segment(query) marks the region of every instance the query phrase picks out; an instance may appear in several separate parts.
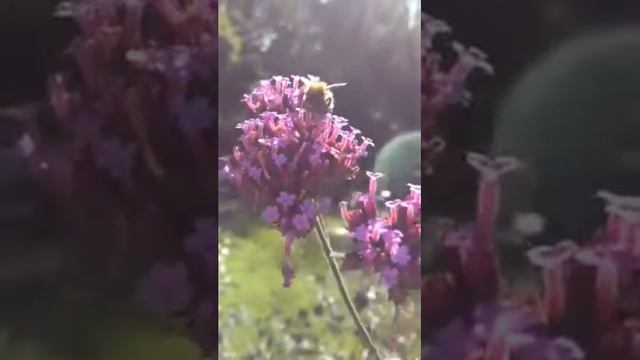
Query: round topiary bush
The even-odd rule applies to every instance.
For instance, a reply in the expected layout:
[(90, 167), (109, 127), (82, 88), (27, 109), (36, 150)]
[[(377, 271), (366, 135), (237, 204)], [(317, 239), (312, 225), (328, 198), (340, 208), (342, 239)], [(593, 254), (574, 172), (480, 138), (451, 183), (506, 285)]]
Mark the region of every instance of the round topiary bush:
[(547, 217), (550, 230), (556, 235), (583, 238), (590, 234), (602, 215), (601, 204), (593, 195), (601, 188), (627, 194), (637, 193), (637, 183), (640, 179), (640, 112), (637, 89), (640, 84), (640, 28), (621, 28), (590, 35), (562, 45), (545, 56), (520, 79), (504, 101), (498, 113), (494, 145), (497, 153), (513, 155), (524, 161), (527, 168), (507, 180), (504, 189), (504, 209), (507, 214), (533, 208)]
[(385, 176), (380, 179), (382, 188), (391, 191), (393, 197), (402, 197), (408, 195), (407, 183), (420, 184), (421, 168), (420, 158), (421, 148), (421, 135), (419, 131), (415, 131), (396, 136), (381, 149), (375, 160), (375, 171), (383, 173)]

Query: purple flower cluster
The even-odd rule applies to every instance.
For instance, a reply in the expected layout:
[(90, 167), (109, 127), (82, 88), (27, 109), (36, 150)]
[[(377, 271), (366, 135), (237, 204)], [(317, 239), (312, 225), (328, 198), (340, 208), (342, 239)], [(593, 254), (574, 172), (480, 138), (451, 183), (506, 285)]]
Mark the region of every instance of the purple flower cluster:
[(216, 191), (211, 186), (217, 168), (211, 158), (217, 147), (215, 136), (210, 136), (216, 122), (218, 5), (216, 0), (79, 0), (59, 2), (55, 16), (69, 18), (77, 24), (78, 32), (69, 45), (59, 68), (48, 79), (48, 101), (28, 123), (18, 145), (34, 177), (59, 200), (59, 208), (75, 234), (73, 247), (79, 246), (93, 257), (96, 243), (105, 250), (96, 255), (95, 263), (106, 264), (93, 280), (97, 283), (120, 280), (148, 261), (148, 256), (166, 259), (181, 254), (187, 262), (155, 266), (141, 283), (140, 294), (151, 311), (164, 315), (177, 311), (196, 312), (195, 303), (212, 302), (216, 256), (217, 225), (215, 217), (196, 221), (195, 231), (184, 244), (188, 254), (183, 254), (183, 230), (191, 226), (192, 219), (203, 213), (215, 213)]
[(578, 360), (585, 359), (583, 350), (573, 341), (563, 337), (553, 338), (544, 334), (542, 321), (534, 313), (510, 304), (501, 303), (479, 304), (468, 317), (454, 320), (433, 334), (433, 345), (425, 348), (422, 355), (423, 359), (444, 360), (467, 360), (471, 359), (486, 360), (516, 359), (521, 360)]
[(376, 181), (382, 174), (367, 172), (370, 178), (369, 193), (358, 196), (354, 210), (349, 210), (345, 201), (340, 204), (342, 216), (355, 244), (355, 251), (346, 254), (342, 269), (349, 270), (371, 268), (380, 275), (381, 280), (389, 290), (389, 297), (394, 303), (399, 304), (405, 300), (410, 290), (420, 290), (421, 246), (421, 190), (419, 185), (410, 185), (410, 193), (404, 201), (399, 199), (385, 202), (389, 212), (385, 215), (379, 214), (376, 204)]
[(467, 296), (478, 301), (492, 301), (498, 292), (497, 270), (497, 261), (494, 250), (495, 222), (499, 211), (500, 197), (500, 184), (501, 176), (519, 167), (519, 162), (510, 157), (492, 157), (470, 152), (467, 158), (467, 163), (478, 171), (479, 177), (478, 195), (476, 205), (476, 222), (454, 229), (446, 234), (443, 240), (443, 248), (450, 265), (465, 283), (469, 292)]
[(301, 107), (302, 102), (305, 90), (305, 81), (310, 80), (318, 81), (318, 77), (310, 76), (307, 78), (295, 75), (290, 77), (275, 76), (270, 79), (261, 80), (256, 88), (250, 93), (244, 95), (244, 101), (251, 111), (257, 114), (265, 112), (288, 113), (296, 110)]
[(442, 65), (442, 58), (435, 45), (435, 39), (439, 34), (447, 33), (451, 30), (447, 24), (426, 14), (423, 14), (422, 23), (422, 68), (423, 126), (431, 127), (439, 113), (448, 106), (454, 104), (467, 105), (471, 99), (471, 95), (466, 88), (466, 81), (472, 71), (479, 69), (489, 74), (493, 74), (493, 68), (487, 61), (487, 56), (480, 50), (474, 47), (467, 47), (455, 41), (451, 46), (457, 55), (456, 63), (446, 68)]
[(608, 191), (599, 191), (596, 195), (606, 201), (605, 211), (607, 212), (608, 218), (603, 240), (616, 250), (631, 253), (636, 258), (640, 258), (640, 197), (620, 196)]
[(294, 240), (307, 234), (312, 228), (318, 211), (315, 203), (323, 188), (331, 182), (352, 179), (358, 171), (358, 161), (366, 156), (368, 147), (373, 145), (372, 141), (359, 135), (360, 131), (349, 125), (346, 119), (329, 113), (323, 114), (313, 113), (301, 108), (301, 98), (304, 94), (305, 83), (312, 79), (297, 76), (287, 77), (275, 76), (268, 80), (261, 81), (259, 86), (244, 98), (245, 103), (256, 117), (242, 122), (237, 127), (243, 132), (231, 158), (222, 165), (225, 177), (261, 216), (264, 221), (277, 227), (285, 238), (285, 264), (283, 270), (286, 286), (290, 285), (293, 273), (289, 260), (291, 245)]
[(451, 105), (460, 105), (467, 106), (470, 102), (472, 97), (466, 86), (469, 76), (473, 71), (478, 69), (488, 74), (493, 74), (493, 68), (487, 61), (487, 56), (480, 50), (474, 47), (467, 47), (457, 42), (452, 43), (451, 47), (457, 55), (456, 60), (452, 65), (444, 66), (440, 49), (436, 44), (436, 40), (439, 35), (448, 33), (452, 30), (446, 23), (427, 14), (423, 13), (422, 20), (422, 79), (421, 83), (422, 97), (422, 107), (423, 164), (425, 173), (429, 174), (431, 170), (429, 161), (444, 148), (444, 141), (435, 135), (435, 127), (444, 110)]
[[(607, 222), (603, 230), (582, 241), (563, 240), (553, 245), (536, 246), (527, 251), (526, 255), (532, 267), (540, 269), (543, 291), (541, 295), (522, 299), (511, 297), (505, 300), (514, 302), (520, 311), (535, 312), (539, 318), (536, 331), (523, 333), (516, 328), (505, 327), (502, 340), (494, 345), (485, 341), (482, 355), (476, 355), (477, 342), (471, 334), (478, 325), (470, 325), (467, 315), (479, 306), (502, 303), (501, 274), (496, 255), (496, 220), (499, 209), (500, 179), (503, 174), (519, 166), (519, 162), (509, 157), (490, 157), (478, 154), (469, 154), (468, 163), (479, 171), (480, 181), (475, 224), (455, 229), (444, 237), (441, 245), (444, 265), (439, 273), (428, 275), (423, 284), (423, 329), (433, 358), (477, 359), (634, 359), (640, 356), (638, 320), (640, 316), (640, 302), (625, 300), (625, 295), (633, 297), (629, 292), (638, 287), (640, 234), (637, 229), (640, 212), (639, 198), (619, 195), (608, 191), (601, 191), (596, 195), (606, 201)], [(450, 346), (454, 341), (465, 346), (455, 348)], [(555, 340), (549, 339), (548, 334), (562, 337)]]
[[(479, 179), (475, 221), (446, 231), (435, 245), (438, 258), (434, 271), (423, 276), (422, 291), (423, 359), (482, 360), (575, 360), (640, 359), (640, 302), (638, 298), (640, 267), (640, 198), (616, 194), (609, 191), (599, 191), (596, 196), (605, 201), (604, 212), (607, 216), (606, 225), (592, 236), (581, 239), (560, 239), (555, 243), (530, 247), (524, 252), (531, 268), (539, 273), (542, 290), (539, 294), (522, 294), (514, 289), (504, 287), (503, 273), (498, 260), (498, 223), (501, 177), (519, 167), (519, 161), (510, 157), (496, 157), (470, 153), (466, 161), (478, 171)], [(451, 31), (446, 24), (426, 15), (423, 19), (423, 134), (429, 134), (441, 112), (447, 105), (468, 103), (470, 95), (464, 86), (471, 71), (478, 68), (490, 74), (492, 70), (481, 51), (453, 43), (458, 60), (450, 67), (445, 68), (438, 52), (437, 34)], [(545, 221), (535, 216), (528, 219), (520, 218), (524, 236), (539, 233)]]

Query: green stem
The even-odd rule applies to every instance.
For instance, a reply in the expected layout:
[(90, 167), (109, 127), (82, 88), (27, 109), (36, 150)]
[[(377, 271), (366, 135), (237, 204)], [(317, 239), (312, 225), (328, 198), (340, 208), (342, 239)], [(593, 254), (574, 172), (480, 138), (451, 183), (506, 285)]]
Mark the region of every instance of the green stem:
[(322, 247), (324, 255), (328, 262), (332, 273), (336, 281), (342, 297), (363, 339), (371, 351), (375, 359), (382, 360), (382, 357), (378, 351), (373, 341), (371, 336), (365, 327), (350, 297), (343, 278), (338, 264), (336, 260), (332, 255), (334, 253), (331, 247), (330, 240), (322, 217), (319, 215), (315, 218), (314, 227), (317, 235)]

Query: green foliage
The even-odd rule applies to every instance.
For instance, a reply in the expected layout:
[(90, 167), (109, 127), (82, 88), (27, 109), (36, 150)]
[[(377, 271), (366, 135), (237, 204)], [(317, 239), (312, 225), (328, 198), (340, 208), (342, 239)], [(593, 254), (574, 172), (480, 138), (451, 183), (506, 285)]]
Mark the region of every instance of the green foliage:
[(143, 359), (166, 360), (201, 360), (202, 356), (201, 351), (198, 346), (185, 338), (173, 335), (168, 335), (161, 332), (142, 328), (132, 330), (126, 329), (113, 335), (109, 342), (109, 346), (105, 346), (103, 352), (94, 359), (99, 360), (136, 360)]
[[(0, 315), (5, 320), (3, 324), (6, 328), (0, 337), (0, 359), (29, 360), (132, 360), (147, 359), (170, 360), (202, 360), (202, 355), (198, 346), (177, 332), (165, 328), (153, 320), (142, 315), (139, 309), (121, 301), (103, 298), (78, 290), (59, 285), (52, 285), (34, 290), (27, 294), (12, 293), (13, 302), (4, 297)], [(14, 299), (23, 299), (20, 303)]]
[(500, 108), (496, 127), (495, 150), (499, 153), (517, 156), (526, 163), (527, 168), (505, 178), (504, 210), (508, 215), (523, 210), (536, 209), (549, 220), (549, 224), (557, 235), (581, 238), (591, 233), (595, 224), (602, 220), (602, 204), (592, 197), (597, 190), (606, 188), (619, 192), (633, 194), (640, 179), (640, 148), (637, 135), (640, 131), (640, 106), (637, 97), (637, 87), (640, 82), (640, 28), (623, 28), (589, 36), (563, 45), (544, 57), (520, 79)]
[[(317, 240), (313, 234), (294, 243), (291, 257), (297, 274), (290, 288), (283, 288), (281, 271), (283, 239), (279, 232), (249, 223), (244, 235), (222, 229), (220, 237), (219, 260), (219, 332), (223, 338), (220, 348), (220, 359), (251, 359), (259, 355), (263, 359), (317, 359), (325, 357), (336, 359), (362, 359), (363, 348), (353, 323), (340, 297), (335, 281), (331, 275)], [(403, 358), (416, 358), (419, 353), (419, 310), (410, 304), (402, 310), (397, 325), (393, 325), (393, 305), (387, 300), (385, 291), (379, 286), (375, 277), (354, 272), (344, 274), (352, 295), (370, 293), (371, 299), (361, 312), (365, 322), (373, 328), (373, 335), (383, 348), (388, 347), (393, 335), (400, 334), (406, 341), (399, 346)], [(342, 222), (339, 218), (328, 218), (327, 223), (336, 251), (346, 250), (350, 241), (345, 235)]]
[(30, 341), (19, 341), (10, 339), (8, 332), (2, 332), (0, 335), (0, 358), (4, 359), (21, 360), (63, 360), (63, 358), (50, 352), (39, 343)]
[(227, 46), (228, 63), (234, 64), (239, 61), (243, 45), (243, 40), (237, 33), (226, 7), (224, 6), (219, 6), (218, 17), (219, 41)]
[(381, 188), (390, 190), (393, 197), (405, 197), (409, 192), (407, 184), (410, 183), (417, 184), (421, 183), (420, 173), (421, 169), (420, 158), (421, 160), (421, 135), (419, 131), (415, 131), (397, 136), (385, 145), (378, 154), (375, 161), (375, 171), (385, 174), (380, 183)]

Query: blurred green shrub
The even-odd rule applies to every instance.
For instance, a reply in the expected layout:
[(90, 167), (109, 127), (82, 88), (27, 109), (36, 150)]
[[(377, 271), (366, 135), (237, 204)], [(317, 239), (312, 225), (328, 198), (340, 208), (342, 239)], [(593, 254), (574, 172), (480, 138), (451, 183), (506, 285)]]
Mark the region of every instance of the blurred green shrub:
[(385, 145), (376, 156), (375, 163), (375, 171), (385, 174), (380, 180), (380, 185), (382, 189), (389, 190), (392, 194), (392, 198), (404, 198), (409, 192), (408, 183), (417, 184), (421, 184), (421, 165), (420, 161), (421, 147), (421, 135), (419, 131), (415, 131), (397, 136)]
[[(221, 339), (219, 345), (221, 359), (246, 359), (250, 358), (273, 359), (362, 359), (363, 349), (354, 325), (340, 298), (338, 290), (322, 255), (318, 241), (313, 236), (300, 240), (293, 249), (292, 257), (297, 279), (290, 288), (283, 288), (281, 271), (282, 251), (282, 240), (279, 232), (257, 225), (249, 225), (249, 230), (243, 235), (222, 230), (220, 238), (219, 259), (219, 321), (218, 328)], [(393, 325), (394, 308), (386, 297), (386, 292), (373, 278), (347, 272), (345, 278), (355, 302), (360, 309), (365, 323), (371, 326), (373, 335), (382, 346), (388, 349), (395, 335), (402, 337), (397, 349), (401, 358), (417, 358), (420, 350), (419, 323), (419, 309), (412, 305), (400, 310), (397, 324)], [(336, 251), (343, 251), (351, 244), (343, 231), (342, 221), (336, 217), (327, 220)]]
[(505, 214), (512, 215), (519, 211), (535, 209), (548, 219), (549, 230), (559, 236), (570, 236), (581, 240), (591, 234), (596, 224), (602, 221), (601, 203), (593, 196), (597, 190), (604, 188), (621, 193), (637, 194), (637, 183), (640, 179), (640, 143), (637, 135), (640, 131), (640, 104), (637, 93), (640, 82), (640, 28), (623, 28), (609, 30), (565, 43), (542, 58), (520, 79), (504, 101), (498, 113), (495, 137), (495, 150), (500, 153), (513, 155), (522, 159), (528, 167), (505, 180), (504, 198)]

